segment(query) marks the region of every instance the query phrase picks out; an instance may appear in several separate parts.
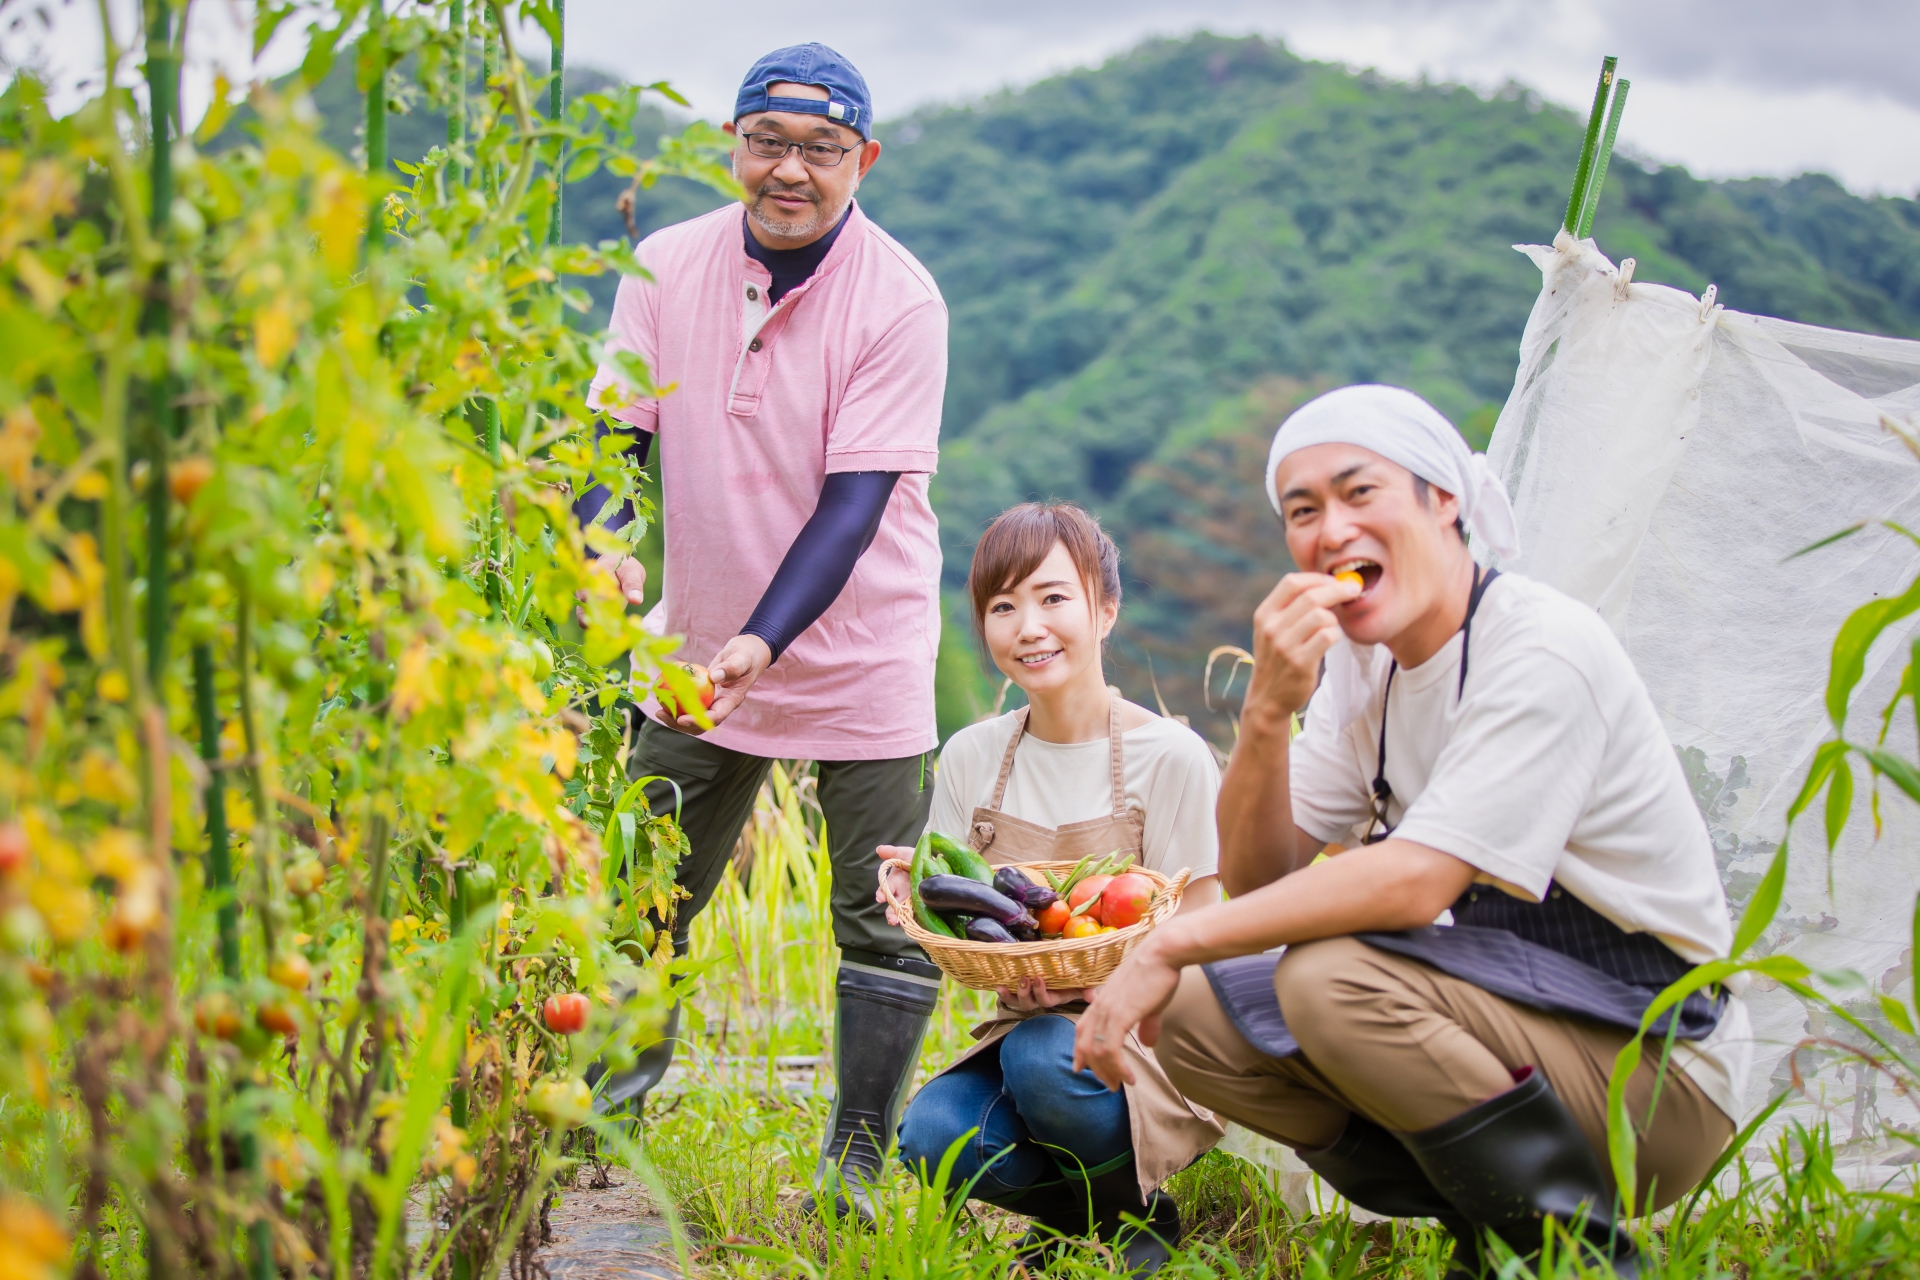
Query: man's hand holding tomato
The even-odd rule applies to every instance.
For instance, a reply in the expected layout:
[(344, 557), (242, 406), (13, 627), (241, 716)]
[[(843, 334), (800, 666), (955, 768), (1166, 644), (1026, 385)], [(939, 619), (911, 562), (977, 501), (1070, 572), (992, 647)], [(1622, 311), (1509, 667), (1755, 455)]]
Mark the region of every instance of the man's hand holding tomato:
[[(751, 635), (739, 635), (728, 641), (707, 665), (707, 670), (714, 687), (714, 697), (707, 714), (712, 726), (717, 727), (744, 702), (753, 685), (774, 659), (771, 650), (765, 639)], [(706, 731), (689, 714), (681, 713), (670, 723), (682, 732), (698, 735)]]

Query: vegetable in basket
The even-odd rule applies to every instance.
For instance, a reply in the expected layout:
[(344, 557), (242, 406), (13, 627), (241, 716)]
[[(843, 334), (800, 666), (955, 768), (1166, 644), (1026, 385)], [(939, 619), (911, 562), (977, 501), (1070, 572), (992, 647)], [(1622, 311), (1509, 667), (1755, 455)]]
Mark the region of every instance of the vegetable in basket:
[(917, 887), (921, 898), (929, 909), (942, 914), (963, 914), (991, 919), (1015, 935), (1030, 929), (1035, 937), (1038, 933), (1037, 922), (1025, 906), (1012, 900), (991, 887), (959, 875), (935, 875), (923, 881)]

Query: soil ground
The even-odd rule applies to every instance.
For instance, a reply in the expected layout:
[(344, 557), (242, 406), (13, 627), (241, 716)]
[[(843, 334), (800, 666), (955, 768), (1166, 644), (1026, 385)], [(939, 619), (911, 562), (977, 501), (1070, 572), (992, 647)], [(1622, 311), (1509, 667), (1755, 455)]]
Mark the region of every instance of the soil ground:
[(566, 1189), (550, 1216), (554, 1239), (537, 1255), (553, 1280), (679, 1280), (680, 1274), (670, 1232), (633, 1174), (615, 1166), (606, 1170), (609, 1187), (593, 1188), (593, 1170), (583, 1168), (575, 1187)]

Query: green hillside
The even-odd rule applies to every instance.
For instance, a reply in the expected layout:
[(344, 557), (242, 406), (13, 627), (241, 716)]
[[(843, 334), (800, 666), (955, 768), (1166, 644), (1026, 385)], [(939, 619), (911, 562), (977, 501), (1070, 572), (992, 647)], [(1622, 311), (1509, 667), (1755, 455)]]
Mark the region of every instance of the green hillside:
[[(1360, 380), (1397, 381), (1421, 391), (1482, 444), (1508, 391), (1538, 274), (1510, 245), (1552, 239), (1580, 145), (1581, 121), (1517, 88), (1489, 98), (1458, 87), (1400, 83), (1297, 59), (1276, 42), (1203, 36), (1150, 43), (1106, 63), (965, 105), (924, 110), (881, 126), (885, 154), (860, 194), (866, 208), (932, 270), (952, 309), (952, 354), (937, 502), (945, 531), (949, 586), (958, 587), (981, 524), (1007, 505), (1031, 496), (1074, 497), (1100, 512), (1125, 552), (1129, 599), (1116, 650), (1117, 678), (1132, 696), (1151, 700), (1151, 683), (1219, 740), (1231, 731), (1223, 718), (1204, 718), (1198, 675), (1209, 648), (1245, 642), (1251, 610), (1287, 562), (1258, 486), (1267, 438), (1278, 418), (1313, 389)], [(1637, 277), (1699, 291), (1714, 282), (1727, 306), (1853, 330), (1920, 335), (1920, 203), (1855, 197), (1825, 177), (1704, 183), (1676, 166), (1649, 171), (1616, 156), (1595, 226), (1604, 251), (1638, 259)], [(612, 202), (624, 183), (601, 173), (568, 192), (568, 233), (597, 242), (626, 234)], [(712, 192), (670, 180), (638, 201), (642, 232), (714, 207)], [(965, 661), (943, 662), (943, 719), (960, 720), (988, 686), (964, 687)], [(351, 85), (338, 72), (319, 95), (340, 141), (351, 142)], [(438, 119), (418, 114), (394, 125), (396, 156), (444, 136)], [(603, 316), (611, 281), (594, 285)]]
[[(1425, 394), (1482, 444), (1508, 391), (1539, 274), (1510, 245), (1551, 239), (1561, 216), (1584, 122), (1517, 89), (1488, 99), (1461, 88), (1397, 83), (1298, 60), (1274, 43), (1201, 37), (1148, 44), (1117, 60), (965, 107), (920, 113), (881, 132), (891, 145), (862, 195), (870, 211), (928, 263), (954, 310), (953, 360), (938, 499), (955, 583), (982, 522), (1010, 503), (1041, 494), (1077, 498), (1100, 512), (1123, 544), (1130, 597), (1119, 644), (1120, 683), (1141, 698), (1155, 679), (1170, 705), (1203, 721), (1199, 674), (1209, 648), (1246, 641), (1250, 612), (1287, 561), (1258, 485), (1271, 428), (1292, 404), (1319, 387), (1369, 379), (1404, 383)], [(1698, 291), (1715, 282), (1727, 306), (1850, 329), (1920, 335), (1920, 204), (1856, 198), (1825, 177), (1717, 184), (1615, 161), (1595, 226), (1605, 252), (1638, 258), (1637, 276)], [(1217, 716), (1205, 725), (1216, 738), (1231, 731)]]

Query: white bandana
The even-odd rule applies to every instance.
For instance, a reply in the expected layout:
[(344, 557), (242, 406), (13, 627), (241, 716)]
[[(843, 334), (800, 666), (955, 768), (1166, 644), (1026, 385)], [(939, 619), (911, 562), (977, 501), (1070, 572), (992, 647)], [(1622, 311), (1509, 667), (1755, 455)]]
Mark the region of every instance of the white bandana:
[[(1316, 445), (1336, 443), (1365, 447), (1458, 499), (1461, 519), (1475, 544), (1508, 561), (1517, 558), (1520, 552), (1516, 521), (1507, 492), (1483, 455), (1472, 452), (1449, 421), (1420, 396), (1401, 388), (1363, 383), (1325, 393), (1295, 411), (1276, 432), (1267, 461), (1265, 487), (1270, 504), (1281, 510), (1275, 480), (1280, 461), (1293, 452)], [(1374, 646), (1357, 646), (1343, 638), (1328, 652), (1325, 682), (1334, 728), (1343, 729), (1363, 712), (1372, 687), (1373, 667), (1384, 664)]]

